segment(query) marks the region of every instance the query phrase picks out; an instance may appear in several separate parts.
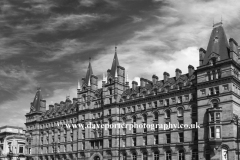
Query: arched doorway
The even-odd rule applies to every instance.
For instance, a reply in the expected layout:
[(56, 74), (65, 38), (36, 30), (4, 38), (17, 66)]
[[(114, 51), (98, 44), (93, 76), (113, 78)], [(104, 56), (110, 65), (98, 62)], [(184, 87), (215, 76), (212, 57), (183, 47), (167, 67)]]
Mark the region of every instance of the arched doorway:
[(93, 160), (100, 160), (100, 158), (97, 154), (97, 156), (95, 156)]

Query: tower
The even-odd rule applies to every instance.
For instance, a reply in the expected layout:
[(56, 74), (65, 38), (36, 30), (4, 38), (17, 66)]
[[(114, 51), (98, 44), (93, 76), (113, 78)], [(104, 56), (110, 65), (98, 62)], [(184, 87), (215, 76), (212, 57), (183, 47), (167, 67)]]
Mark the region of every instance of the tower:
[[(239, 73), (240, 68), (238, 61), (239, 53), (237, 49), (239, 45), (232, 38), (228, 41), (223, 27), (222, 22), (214, 24), (206, 52), (202, 47), (199, 51), (200, 59), (200, 65), (197, 71), (197, 89), (198, 121), (202, 127), (198, 130), (198, 135), (199, 139), (198, 143), (199, 153), (199, 158), (209, 160), (211, 159), (222, 158), (223, 154), (230, 159), (235, 159), (236, 139), (236, 125), (232, 122), (233, 114), (240, 114), (239, 102), (239, 86), (240, 88)], [(224, 152), (228, 151), (228, 153)]]

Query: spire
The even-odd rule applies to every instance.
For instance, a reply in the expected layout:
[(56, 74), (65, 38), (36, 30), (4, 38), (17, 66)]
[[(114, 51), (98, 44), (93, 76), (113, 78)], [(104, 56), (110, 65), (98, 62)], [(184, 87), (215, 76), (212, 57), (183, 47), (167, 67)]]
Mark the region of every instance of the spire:
[(78, 82), (78, 88), (76, 89), (81, 90), (81, 87), (79, 79)]
[(89, 58), (89, 64), (86, 75), (84, 82), (86, 84), (89, 86), (90, 86), (90, 79), (92, 74), (93, 76), (93, 73), (91, 63), (91, 58)]
[(115, 45), (115, 53), (113, 61), (111, 70), (110, 75), (111, 73), (112, 77), (116, 77), (117, 73), (117, 68), (119, 65), (119, 63), (117, 55), (117, 48)]
[(42, 97), (41, 90), (42, 89), (38, 88), (36, 94), (32, 103), (31, 104), (31, 111), (40, 111)]
[(228, 59), (229, 59), (229, 46), (227, 38), (224, 30), (222, 24), (222, 22), (220, 22), (213, 25), (213, 29), (211, 34), (207, 49), (206, 54), (204, 57), (203, 64), (204, 65), (208, 64), (209, 61), (213, 58), (217, 61)]

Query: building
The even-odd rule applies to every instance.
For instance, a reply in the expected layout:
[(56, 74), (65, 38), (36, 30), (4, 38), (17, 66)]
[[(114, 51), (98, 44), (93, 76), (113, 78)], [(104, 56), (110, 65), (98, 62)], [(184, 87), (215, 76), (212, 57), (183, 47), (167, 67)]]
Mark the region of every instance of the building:
[[(50, 105), (48, 110), (46, 110), (46, 101), (42, 99), (41, 91), (39, 88), (31, 105), (30, 112), (26, 114), (26, 120), (27, 136), (29, 136), (28, 147), (28, 153), (33, 155), (34, 159), (45, 160), (57, 159), (90, 160), (160, 160), (236, 160), (239, 154), (237, 140), (237, 115), (240, 115), (240, 86), (239, 73), (240, 69), (239, 60), (239, 48), (237, 42), (231, 38), (228, 41), (221, 22), (213, 26), (211, 35), (208, 44), (207, 49), (199, 48), (199, 67), (195, 68), (189, 65), (187, 74), (182, 74), (181, 69), (176, 69), (175, 75), (171, 77), (168, 72), (163, 73), (164, 80), (159, 80), (157, 76), (153, 75), (151, 80), (141, 78), (140, 83), (133, 81), (131, 89), (127, 79), (124, 67), (120, 66), (116, 51), (112, 64), (111, 69), (107, 70), (107, 75), (102, 82), (102, 86), (98, 86), (98, 77), (94, 76), (90, 61), (86, 75), (78, 85), (77, 92), (77, 97), (71, 101), (69, 97), (64, 101)], [(156, 128), (152, 130), (149, 128), (139, 128), (130, 130), (123, 128), (104, 129), (76, 128), (69, 129), (61, 127), (56, 127), (58, 123), (64, 124), (71, 123), (80, 123), (86, 126), (90, 123), (97, 124), (117, 124), (118, 122), (129, 124), (135, 123), (140, 124), (170, 124), (186, 124), (190, 125), (196, 123), (200, 124), (201, 128), (168, 129)]]
[(8, 126), (2, 126), (4, 127), (0, 127), (0, 160), (9, 160), (10, 157), (12, 157), (12, 160), (25, 160), (25, 147), (26, 143), (25, 132), (22, 127)]

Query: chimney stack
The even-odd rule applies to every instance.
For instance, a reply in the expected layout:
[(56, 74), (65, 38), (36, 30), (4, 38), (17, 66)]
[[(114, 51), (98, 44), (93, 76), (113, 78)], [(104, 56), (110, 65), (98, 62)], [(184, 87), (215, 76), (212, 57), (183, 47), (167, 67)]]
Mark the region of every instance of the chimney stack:
[(146, 86), (146, 80), (144, 78), (140, 78), (140, 84), (142, 88)]
[(132, 81), (132, 89), (135, 90), (136, 90), (137, 86), (138, 86), (138, 83), (136, 81)]
[(154, 76), (153, 74), (152, 79), (153, 84), (156, 84), (157, 80), (158, 82), (158, 78), (155, 74)]
[(164, 77), (164, 82), (168, 81), (168, 79), (170, 76), (170, 74), (166, 72), (163, 73)]
[(188, 68), (188, 73), (190, 77), (194, 72), (194, 67), (191, 65), (189, 65)]
[(176, 79), (177, 79), (181, 76), (182, 72), (181, 70), (177, 68), (175, 71), (176, 75)]
[(206, 53), (206, 52), (207, 51), (202, 48), (200, 48), (199, 51), (199, 65), (201, 66), (203, 63), (204, 58)]

